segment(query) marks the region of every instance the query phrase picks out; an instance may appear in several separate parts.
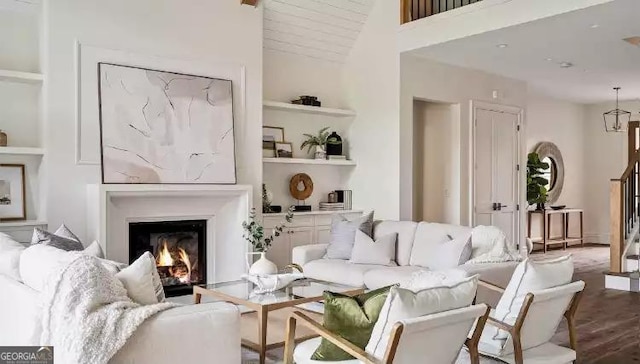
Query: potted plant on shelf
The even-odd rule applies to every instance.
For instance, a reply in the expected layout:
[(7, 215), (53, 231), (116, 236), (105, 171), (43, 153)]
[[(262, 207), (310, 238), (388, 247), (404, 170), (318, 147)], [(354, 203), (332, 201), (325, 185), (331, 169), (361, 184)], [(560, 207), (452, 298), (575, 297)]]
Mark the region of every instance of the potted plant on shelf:
[(528, 154), (527, 169), (527, 200), (530, 205), (536, 204), (536, 210), (544, 210), (547, 199), (547, 186), (549, 182), (546, 178), (542, 177), (544, 175), (544, 171), (549, 169), (549, 164), (541, 161), (538, 154), (534, 152)]
[(271, 235), (265, 236), (264, 228), (258, 219), (255, 208), (252, 209), (249, 217), (249, 221), (244, 221), (242, 225), (244, 232), (243, 238), (253, 246), (253, 251), (247, 255), (260, 255), (260, 258), (249, 267), (249, 275), (269, 275), (278, 273), (278, 267), (272, 262), (266, 258), (266, 253), (271, 246), (274, 240), (281, 235), (287, 223), (290, 223), (293, 219), (293, 207), (290, 207), (285, 214), (285, 220), (274, 228)]
[(330, 135), (328, 131), (330, 127), (326, 127), (319, 130), (318, 135), (302, 134), (307, 138), (302, 144), (300, 148), (302, 150), (307, 146), (307, 153), (311, 153), (312, 148), (315, 147), (315, 159), (326, 159), (326, 145), (328, 144), (337, 145), (342, 144), (342, 141)]

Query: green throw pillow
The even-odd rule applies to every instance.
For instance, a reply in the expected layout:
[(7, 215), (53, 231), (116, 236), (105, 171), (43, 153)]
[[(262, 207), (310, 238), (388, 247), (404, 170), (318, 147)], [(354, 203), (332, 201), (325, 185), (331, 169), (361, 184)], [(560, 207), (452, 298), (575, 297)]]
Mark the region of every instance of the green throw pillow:
[[(360, 348), (364, 349), (368, 342), (375, 324), (391, 287), (389, 286), (356, 296), (348, 296), (338, 293), (324, 292), (324, 309), (323, 326), (332, 333), (337, 334)], [(327, 340), (323, 338), (320, 345), (313, 354), (311, 359), (321, 361), (337, 361), (354, 359), (355, 358)]]

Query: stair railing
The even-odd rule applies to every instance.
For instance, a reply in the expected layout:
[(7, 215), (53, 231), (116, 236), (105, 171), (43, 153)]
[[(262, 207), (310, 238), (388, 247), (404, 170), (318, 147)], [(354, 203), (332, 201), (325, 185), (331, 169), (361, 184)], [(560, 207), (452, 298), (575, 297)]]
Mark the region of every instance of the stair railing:
[(636, 151), (629, 160), (629, 163), (622, 175), (619, 179), (612, 179), (610, 183), (610, 273), (623, 273), (623, 261), (627, 245), (633, 240), (638, 232), (638, 220), (640, 209), (639, 189), (640, 183), (640, 151)]
[(428, 17), (437, 14), (458, 8), (481, 1), (482, 0), (400, 0), (401, 8), (401, 24)]

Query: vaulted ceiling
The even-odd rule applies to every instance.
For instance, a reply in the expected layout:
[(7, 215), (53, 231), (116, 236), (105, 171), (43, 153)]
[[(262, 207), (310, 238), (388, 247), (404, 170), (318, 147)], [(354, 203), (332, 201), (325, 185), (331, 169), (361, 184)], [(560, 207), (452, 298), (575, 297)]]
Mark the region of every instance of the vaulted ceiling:
[(272, 50), (340, 63), (345, 61), (362, 29), (370, 12), (375, 0), (264, 0), (264, 48)]

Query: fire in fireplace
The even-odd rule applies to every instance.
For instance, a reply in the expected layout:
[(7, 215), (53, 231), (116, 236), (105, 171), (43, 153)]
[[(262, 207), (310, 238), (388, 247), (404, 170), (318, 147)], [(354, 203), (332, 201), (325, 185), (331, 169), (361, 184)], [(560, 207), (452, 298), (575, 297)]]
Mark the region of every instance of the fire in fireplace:
[(166, 295), (170, 297), (179, 295), (192, 294), (192, 285), (206, 283), (206, 220), (190, 220), (184, 221), (140, 222), (129, 224), (129, 259), (131, 263), (146, 251), (151, 252), (156, 259), (156, 266), (164, 287)]

